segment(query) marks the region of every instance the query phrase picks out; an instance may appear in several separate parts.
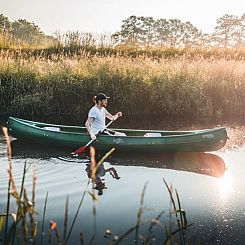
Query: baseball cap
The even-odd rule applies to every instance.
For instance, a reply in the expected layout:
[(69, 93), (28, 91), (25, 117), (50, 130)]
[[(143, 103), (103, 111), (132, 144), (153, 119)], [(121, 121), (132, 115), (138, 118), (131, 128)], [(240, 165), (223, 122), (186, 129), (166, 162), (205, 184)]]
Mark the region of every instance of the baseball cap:
[(111, 98), (109, 97), (105, 94), (103, 93), (99, 93), (98, 95), (97, 93), (96, 100), (97, 101)]

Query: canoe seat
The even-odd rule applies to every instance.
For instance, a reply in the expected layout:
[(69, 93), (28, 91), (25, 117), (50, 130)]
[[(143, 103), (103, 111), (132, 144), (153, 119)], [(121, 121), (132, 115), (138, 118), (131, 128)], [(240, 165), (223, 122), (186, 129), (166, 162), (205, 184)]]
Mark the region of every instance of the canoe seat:
[(42, 128), (47, 130), (59, 132), (60, 130), (60, 128), (56, 127), (44, 127)]
[(115, 132), (114, 136), (127, 136), (125, 133), (119, 132)]
[(161, 133), (147, 133), (143, 136), (146, 137), (161, 137)]

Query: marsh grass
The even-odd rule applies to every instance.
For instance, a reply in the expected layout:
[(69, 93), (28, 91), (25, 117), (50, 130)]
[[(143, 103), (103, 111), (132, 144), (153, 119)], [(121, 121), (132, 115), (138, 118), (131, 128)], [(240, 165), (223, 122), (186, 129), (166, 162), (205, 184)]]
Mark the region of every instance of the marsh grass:
[[(160, 118), (173, 121), (202, 122), (241, 121), (245, 119), (244, 105), (245, 101), (245, 73), (244, 50), (206, 49), (199, 49), (181, 50), (165, 49), (161, 51), (149, 50), (149, 54), (139, 52), (137, 55), (130, 55), (132, 47), (109, 48), (110, 52), (97, 47), (93, 53), (89, 48), (90, 44), (84, 48), (78, 48), (76, 52), (69, 51), (64, 48), (60, 49), (56, 52), (52, 50), (4, 50), (0, 50), (0, 101), (1, 105), (0, 114), (19, 116), (37, 117), (54, 115), (58, 117), (68, 115), (78, 123), (85, 119), (88, 110), (93, 105), (92, 97), (100, 91), (105, 92), (111, 96), (109, 107), (111, 111), (124, 111), (125, 118), (139, 115), (148, 119), (156, 115)], [(163, 53), (163, 55), (155, 57), (154, 52)]]
[[(160, 244), (179, 244), (183, 245), (185, 244), (189, 244), (186, 234), (187, 230), (192, 224), (188, 224), (185, 210), (181, 208), (179, 196), (177, 190), (175, 190), (175, 196), (171, 187), (167, 183), (167, 182), (163, 177), (163, 181), (168, 191), (170, 199), (170, 204), (173, 208), (173, 211), (170, 210), (170, 217), (172, 214), (176, 217), (174, 223), (171, 218), (167, 222), (163, 215), (166, 211), (161, 211), (158, 215), (149, 222), (143, 221), (142, 218), (144, 214), (144, 197), (146, 192), (147, 182), (144, 186), (141, 195), (140, 204), (139, 208), (137, 212), (136, 223), (133, 227), (129, 228), (125, 233), (117, 237), (117, 240), (113, 239), (110, 241), (110, 245), (115, 245), (119, 244), (126, 239), (131, 233), (135, 232), (134, 244), (137, 245), (137, 244), (150, 245), (160, 241), (159, 245)], [(144, 235), (140, 234), (140, 226), (145, 224), (149, 224), (148, 233)], [(156, 227), (160, 227), (161, 233), (161, 238), (157, 238), (154, 231)]]
[[(18, 225), (18, 229), (22, 234), (18, 233), (18, 242), (25, 244), (37, 244), (40, 238), (42, 245), (45, 237), (44, 227), (48, 201), (48, 192), (46, 193), (41, 224), (41, 229), (38, 229), (36, 218), (35, 202), (36, 184), (36, 175), (33, 171), (31, 198), (29, 198), (25, 185), (25, 179), (28, 169), (25, 162), (20, 192), (18, 192), (13, 175), (12, 171), (11, 148), (9, 139), (6, 128), (3, 129), (8, 147), (8, 153), (9, 167), (8, 174), (9, 180), (6, 212), (0, 215), (0, 231), (4, 227), (4, 233), (3, 244), (15, 244), (15, 233)], [(162, 211), (154, 218), (150, 222), (142, 220), (145, 211), (144, 200), (146, 192), (147, 183), (145, 184), (141, 194), (139, 209), (136, 214), (136, 221), (135, 225), (127, 230), (124, 234), (120, 235), (115, 234), (111, 238), (112, 231), (109, 230), (109, 234), (108, 244), (119, 244), (134, 233), (134, 245), (140, 244), (149, 245), (155, 242), (156, 236), (154, 227), (161, 227), (161, 241), (165, 240), (165, 244), (187, 244), (186, 232), (190, 224), (187, 223), (186, 212), (182, 209), (177, 191), (175, 190), (176, 200), (171, 189), (164, 178), (163, 181), (169, 193), (171, 203), (173, 210), (170, 214), (174, 213), (175, 219), (174, 225), (168, 225), (167, 220), (163, 217), (164, 211)], [(100, 242), (97, 237), (96, 220), (96, 204), (98, 198), (95, 192), (96, 175), (96, 171), (101, 164), (110, 156), (115, 149), (114, 148), (103, 156), (97, 163), (95, 157), (95, 150), (92, 146), (90, 149), (91, 163), (91, 175), (84, 190), (75, 214), (71, 223), (70, 227), (68, 227), (69, 209), (69, 197), (66, 198), (63, 228), (63, 235), (61, 235), (55, 220), (49, 220), (49, 228), (46, 236), (48, 245), (54, 243), (59, 244), (68, 244), (70, 238), (86, 194), (90, 194), (93, 202), (93, 233), (89, 244), (99, 244)], [(17, 212), (11, 212), (10, 209), (11, 196), (16, 202), (17, 208)], [(149, 225), (148, 232), (145, 236), (141, 234), (141, 226)], [(82, 232), (80, 234), (80, 243), (84, 245), (84, 236)], [(92, 183), (92, 190), (88, 191), (89, 183)], [(12, 217), (13, 222), (10, 224), (9, 217)]]
[(175, 234), (178, 234), (179, 238), (180, 244), (186, 244), (186, 232), (188, 227), (192, 225), (193, 224), (188, 224), (186, 216), (186, 212), (181, 207), (179, 196), (177, 190), (175, 190), (176, 197), (177, 201), (177, 205), (176, 203), (172, 189), (169, 186), (165, 179), (163, 178), (164, 183), (169, 193), (170, 199), (173, 206), (173, 214), (174, 214), (176, 219), (177, 229), (173, 231), (171, 230), (173, 229), (167, 229), (167, 227), (165, 227), (166, 233), (166, 238), (165, 243), (168, 244), (171, 242), (176, 240)]
[[(26, 162), (25, 162), (22, 176), (22, 180), (21, 184), (20, 195), (19, 197), (21, 200), (23, 192), (24, 188), (25, 177), (26, 175), (27, 170), (26, 166)], [(15, 241), (16, 230), (17, 224), (15, 223), (13, 227), (12, 243), (13, 245)], [(16, 220), (18, 220), (20, 213), (20, 208), (18, 205), (17, 212)], [(7, 228), (7, 225), (6, 226)]]

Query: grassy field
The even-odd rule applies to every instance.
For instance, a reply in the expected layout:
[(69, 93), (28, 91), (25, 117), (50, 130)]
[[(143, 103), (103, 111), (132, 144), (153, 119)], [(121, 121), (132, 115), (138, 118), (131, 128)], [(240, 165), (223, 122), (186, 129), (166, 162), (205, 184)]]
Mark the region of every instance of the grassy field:
[(110, 97), (109, 108), (111, 112), (122, 110), (125, 116), (145, 116), (154, 120), (165, 119), (178, 122), (224, 123), (228, 121), (242, 121), (245, 117), (244, 109), (245, 99), (245, 50), (205, 49), (196, 49), (182, 50), (167, 48), (163, 50), (152, 49), (144, 50), (133, 47), (90, 47), (52, 47), (45, 49), (0, 49), (0, 114), (7, 116), (54, 116), (68, 115), (78, 120), (86, 117), (88, 109), (93, 105), (92, 97), (101, 91), (107, 93)]

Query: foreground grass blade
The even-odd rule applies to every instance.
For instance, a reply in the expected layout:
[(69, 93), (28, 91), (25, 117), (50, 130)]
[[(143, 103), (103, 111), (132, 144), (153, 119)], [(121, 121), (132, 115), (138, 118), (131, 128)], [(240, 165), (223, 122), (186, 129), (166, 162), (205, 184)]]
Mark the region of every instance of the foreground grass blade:
[[(26, 167), (26, 163), (25, 161), (23, 172), (22, 178), (21, 189), (19, 197), (21, 200), (22, 196), (24, 187), (25, 177), (27, 171)], [(13, 245), (15, 241), (15, 237), (17, 225), (17, 222), (14, 226), (14, 228), (12, 240), (12, 245)], [(20, 208), (18, 205), (17, 216), (17, 220), (18, 220), (20, 212)]]
[(46, 211), (48, 196), (48, 191), (46, 194), (45, 200), (43, 213), (42, 218), (43, 216), (42, 220), (41, 233), (41, 245), (43, 244), (44, 230), (44, 226)]
[[(10, 174), (9, 176), (8, 186), (7, 203), (7, 207), (6, 214), (7, 214), (5, 222), (4, 240), (4, 244), (6, 244), (8, 243), (7, 239), (8, 225), (8, 218), (10, 203), (10, 193), (11, 183)], [(12, 162), (11, 157), (12, 159), (12, 153), (10, 141), (8, 134), (7, 128), (5, 127), (2, 128), (7, 144), (8, 148), (8, 155), (9, 167), (9, 171), (13, 170), (12, 169)]]
[(79, 212), (84, 199), (86, 193), (90, 182), (90, 179), (89, 179), (86, 186), (80, 201), (75, 215), (70, 229), (67, 236), (66, 240), (63, 242), (67, 243), (69, 239), (71, 234), (77, 218)]

